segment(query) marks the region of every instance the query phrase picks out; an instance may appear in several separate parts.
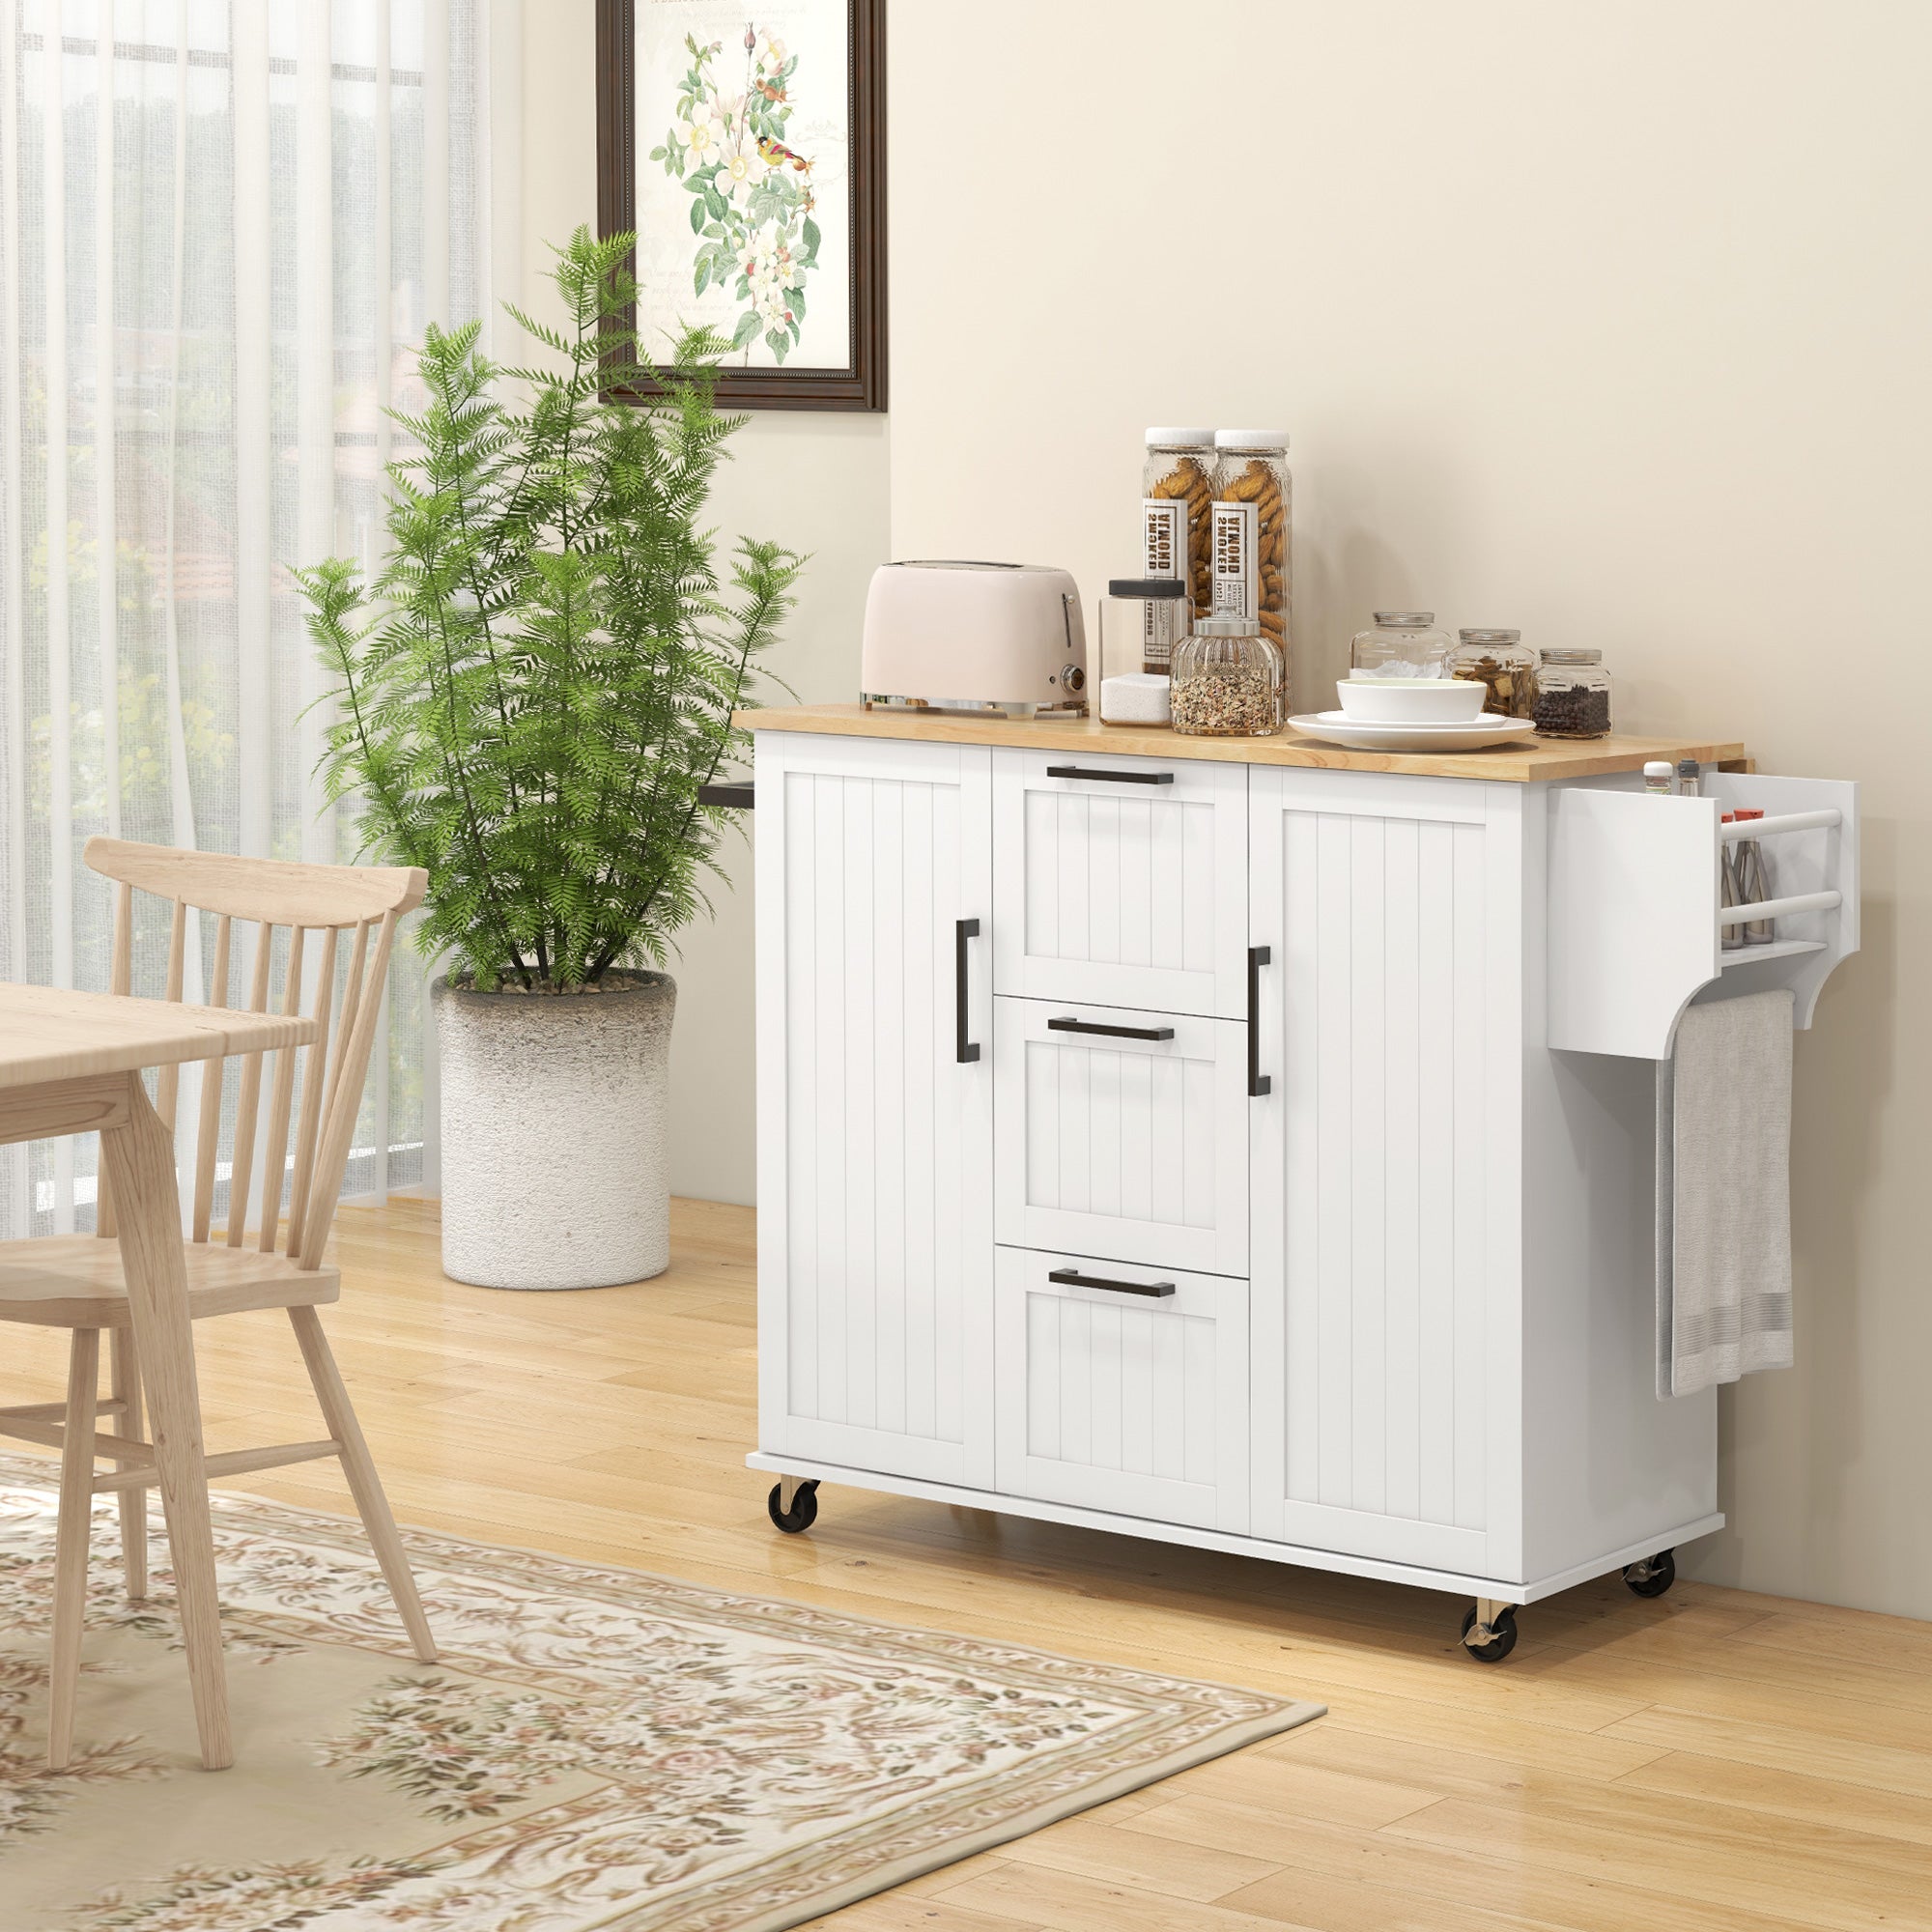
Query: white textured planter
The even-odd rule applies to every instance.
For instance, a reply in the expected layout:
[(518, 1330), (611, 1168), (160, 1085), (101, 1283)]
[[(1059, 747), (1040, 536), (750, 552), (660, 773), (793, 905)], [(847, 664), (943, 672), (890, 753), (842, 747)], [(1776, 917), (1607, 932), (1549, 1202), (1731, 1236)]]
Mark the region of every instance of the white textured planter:
[(509, 1290), (570, 1290), (632, 1282), (664, 1272), (669, 1262), (667, 1128), (669, 1044), (676, 988), (668, 975), (632, 974), (607, 991), (555, 996), (458, 990), (440, 978), (433, 988), (440, 1064), (443, 1269), (455, 1280)]

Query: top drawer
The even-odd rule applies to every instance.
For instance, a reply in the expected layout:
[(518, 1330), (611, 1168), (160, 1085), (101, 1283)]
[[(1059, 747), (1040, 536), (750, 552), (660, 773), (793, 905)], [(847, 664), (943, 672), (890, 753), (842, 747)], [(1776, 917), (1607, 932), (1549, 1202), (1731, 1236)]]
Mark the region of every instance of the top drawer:
[(994, 752), (994, 986), (1002, 994), (1235, 1018), (1245, 1014), (1247, 769), (1236, 763), (999, 749)]

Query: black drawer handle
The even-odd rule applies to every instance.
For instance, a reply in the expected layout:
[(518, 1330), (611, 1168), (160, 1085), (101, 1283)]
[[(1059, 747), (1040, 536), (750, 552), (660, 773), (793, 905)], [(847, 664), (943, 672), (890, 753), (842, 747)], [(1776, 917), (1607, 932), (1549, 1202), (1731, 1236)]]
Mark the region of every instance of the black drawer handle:
[(1176, 1293), (1176, 1284), (1172, 1282), (1159, 1282), (1149, 1284), (1088, 1276), (1075, 1269), (1066, 1268), (1051, 1270), (1047, 1278), (1052, 1283), (1098, 1289), (1154, 1298), (1165, 1298)]
[(969, 983), (968, 942), (980, 936), (980, 924), (979, 919), (963, 919), (955, 922), (955, 1061), (961, 1064), (978, 1062), (980, 1057), (980, 1045), (969, 1039), (968, 1001)]
[(1250, 1097), (1265, 1096), (1271, 1093), (1271, 1077), (1261, 1073), (1259, 1064), (1260, 988), (1260, 969), (1271, 962), (1271, 948), (1264, 946), (1247, 949), (1247, 1093)]
[(1045, 771), (1048, 777), (1080, 781), (1093, 781), (1150, 785), (1170, 784), (1174, 782), (1174, 774), (1093, 769), (1070, 766), (1048, 766)]
[(1084, 1035), (1102, 1036), (1151, 1041), (1170, 1041), (1175, 1037), (1173, 1028), (1144, 1028), (1087, 1022), (1067, 1017), (1055, 1017), (1045, 1022), (1049, 1030)]

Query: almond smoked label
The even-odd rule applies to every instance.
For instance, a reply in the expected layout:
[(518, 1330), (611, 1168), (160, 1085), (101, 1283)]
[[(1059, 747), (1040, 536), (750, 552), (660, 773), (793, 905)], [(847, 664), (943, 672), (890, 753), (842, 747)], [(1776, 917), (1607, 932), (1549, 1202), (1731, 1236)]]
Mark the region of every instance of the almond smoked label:
[[(1188, 554), (1186, 505), (1185, 500), (1150, 497), (1142, 499), (1144, 537), (1144, 575), (1149, 578), (1178, 579), (1183, 577)], [(1145, 668), (1151, 671), (1165, 670), (1171, 657), (1170, 620), (1151, 599), (1145, 609), (1143, 660)]]
[(1253, 502), (1216, 500), (1211, 507), (1211, 608), (1213, 615), (1258, 618), (1260, 614), (1258, 506)]

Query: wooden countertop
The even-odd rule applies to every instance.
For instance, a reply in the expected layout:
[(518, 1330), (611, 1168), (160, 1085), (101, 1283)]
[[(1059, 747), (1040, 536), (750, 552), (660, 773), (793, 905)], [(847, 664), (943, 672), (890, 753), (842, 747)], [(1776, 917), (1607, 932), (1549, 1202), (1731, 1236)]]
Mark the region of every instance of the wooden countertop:
[(1649, 760), (1693, 757), (1706, 764), (1739, 761), (1745, 754), (1742, 743), (1710, 739), (1645, 737), (1618, 734), (1581, 742), (1533, 738), (1476, 752), (1429, 754), (1351, 751), (1289, 730), (1268, 738), (1180, 737), (1165, 727), (1102, 725), (1096, 719), (1015, 721), (988, 715), (939, 711), (867, 710), (856, 703), (753, 709), (736, 714), (735, 722), (745, 728), (960, 744), (984, 744), (1077, 753), (1187, 758), (1520, 782), (1580, 778), (1638, 770)]

